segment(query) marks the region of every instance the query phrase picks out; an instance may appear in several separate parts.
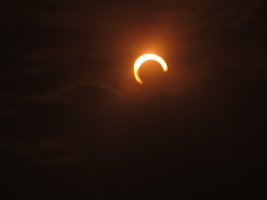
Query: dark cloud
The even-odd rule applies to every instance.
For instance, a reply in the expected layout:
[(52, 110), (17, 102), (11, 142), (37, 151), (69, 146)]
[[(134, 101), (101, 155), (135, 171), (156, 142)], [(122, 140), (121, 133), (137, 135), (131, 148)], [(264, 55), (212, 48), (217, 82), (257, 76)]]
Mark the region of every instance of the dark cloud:
[[(0, 153), (4, 164), (0, 169), (9, 190), (24, 194), (29, 186), (38, 194), (42, 194), (47, 189), (51, 193), (64, 196), (66, 190), (72, 190), (79, 194), (87, 195), (89, 187), (97, 193), (104, 188), (123, 190), (149, 185), (156, 188), (176, 188), (171, 182), (182, 184), (205, 184), (216, 189), (215, 183), (226, 183), (237, 184), (258, 181), (258, 177), (265, 177), (264, 168), (265, 125), (267, 107), (265, 94), (266, 88), (266, 4), (263, 0), (247, 1), (236, 0), (231, 2), (206, 0), (202, 1), (187, 0), (109, 1), (29, 1), (12, 1), (1, 2), (0, 30), (1, 34), (0, 103)], [(169, 73), (155, 80), (143, 74), (146, 84), (142, 87), (135, 83), (132, 74), (132, 66), (136, 56), (149, 51), (160, 54), (167, 60), (170, 68)]]

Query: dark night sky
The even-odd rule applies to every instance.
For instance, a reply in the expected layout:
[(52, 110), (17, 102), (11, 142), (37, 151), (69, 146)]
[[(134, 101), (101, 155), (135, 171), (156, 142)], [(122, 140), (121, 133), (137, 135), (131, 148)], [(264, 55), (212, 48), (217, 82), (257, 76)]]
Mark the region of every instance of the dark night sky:
[[(156, 191), (174, 192), (187, 191), (188, 196), (201, 191), (213, 193), (219, 197), (232, 192), (253, 193), (255, 188), (262, 180), (266, 180), (266, 153), (267, 85), (266, 12), (267, 6), (265, 0), (235, 0), (231, 1), (219, 0), (127, 0), (100, 1), (42, 0), (38, 1), (28, 0), (11, 0), (0, 3), (1, 66), (0, 71), (1, 90), (0, 107), (0, 179), (5, 186), (0, 189), (12, 196), (39, 199), (74, 199), (96, 195), (107, 195), (111, 192), (129, 192), (127, 199), (143, 192)], [(165, 74), (158, 69), (150, 73), (144, 69), (140, 71), (145, 83), (142, 87), (135, 82), (132, 72), (133, 63), (138, 56), (148, 52), (160, 54), (169, 64), (169, 72)]]

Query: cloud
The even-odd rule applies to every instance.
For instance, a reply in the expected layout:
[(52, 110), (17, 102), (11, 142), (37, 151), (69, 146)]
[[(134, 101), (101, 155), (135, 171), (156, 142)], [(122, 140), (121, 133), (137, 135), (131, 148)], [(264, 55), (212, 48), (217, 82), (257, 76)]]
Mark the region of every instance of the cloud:
[[(15, 1), (3, 8), (2, 29), (5, 36), (1, 50), (4, 58), (1, 71), (1, 102), (0, 115), (6, 122), (1, 131), (1, 145), (41, 162), (71, 162), (73, 158), (80, 159), (92, 155), (109, 153), (101, 147), (119, 152), (119, 146), (125, 150), (133, 138), (138, 141), (138, 136), (128, 138), (119, 134), (127, 132), (134, 134), (137, 128), (145, 127), (144, 131), (150, 132), (152, 126), (141, 121), (146, 118), (155, 117), (155, 124), (161, 119), (152, 107), (163, 101), (160, 96), (151, 106), (146, 100), (138, 104), (127, 101), (123, 104), (118, 103), (128, 98), (132, 88), (136, 89), (131, 84), (128, 72), (136, 56), (150, 48), (161, 53), (167, 57), (175, 74), (169, 89), (175, 94), (180, 94), (179, 89), (185, 85), (180, 79), (186, 80), (193, 79), (196, 86), (187, 93), (207, 93), (209, 92), (195, 89), (206, 84), (226, 88), (236, 80), (248, 80), (257, 81), (266, 79), (265, 44), (263, 40), (266, 34), (265, 21), (261, 19), (264, 12), (263, 1), (238, 1), (226, 2), (222, 0), (188, 1), (159, 0), (141, 1), (123, 1), (119, 0), (105, 3), (99, 1), (94, 4), (82, 1), (45, 1), (37, 2), (27, 1), (22, 2)], [(173, 95), (167, 107), (168, 112), (187, 113), (175, 104), (184, 98)], [(139, 106), (152, 112), (139, 119), (134, 115), (140, 114)], [(138, 126), (131, 122), (131, 116), (137, 121)], [(185, 71), (184, 78), (178, 73)], [(109, 135), (109, 131), (114, 135), (115, 140)], [(120, 144), (125, 138), (128, 142)], [(178, 118), (183, 118), (178, 114), (174, 115)], [(164, 120), (169, 119), (167, 113)], [(185, 124), (190, 124), (184, 119)], [(94, 154), (96, 148), (98, 152)]]

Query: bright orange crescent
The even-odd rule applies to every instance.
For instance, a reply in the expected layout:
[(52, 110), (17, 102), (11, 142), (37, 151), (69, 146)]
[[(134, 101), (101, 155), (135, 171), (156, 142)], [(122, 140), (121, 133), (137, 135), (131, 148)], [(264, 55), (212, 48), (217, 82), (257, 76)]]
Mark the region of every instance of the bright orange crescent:
[(143, 82), (140, 77), (139, 74), (139, 70), (143, 63), (147, 61), (152, 60), (158, 62), (161, 66), (164, 72), (167, 72), (168, 71), (168, 67), (166, 63), (160, 56), (153, 54), (145, 54), (141, 56), (140, 56), (136, 61), (134, 65), (134, 75), (136, 80), (139, 84), (143, 84)]

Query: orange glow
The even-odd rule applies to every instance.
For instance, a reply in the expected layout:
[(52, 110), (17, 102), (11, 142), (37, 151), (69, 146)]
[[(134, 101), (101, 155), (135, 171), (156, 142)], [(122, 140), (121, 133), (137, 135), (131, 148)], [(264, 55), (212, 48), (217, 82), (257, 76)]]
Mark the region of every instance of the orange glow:
[(136, 80), (139, 84), (143, 84), (143, 82), (140, 77), (139, 74), (139, 70), (143, 63), (147, 61), (152, 60), (158, 62), (161, 66), (164, 72), (167, 72), (168, 71), (168, 67), (166, 63), (161, 57), (154, 54), (145, 54), (141, 56), (140, 56), (136, 61), (134, 65), (134, 75)]

